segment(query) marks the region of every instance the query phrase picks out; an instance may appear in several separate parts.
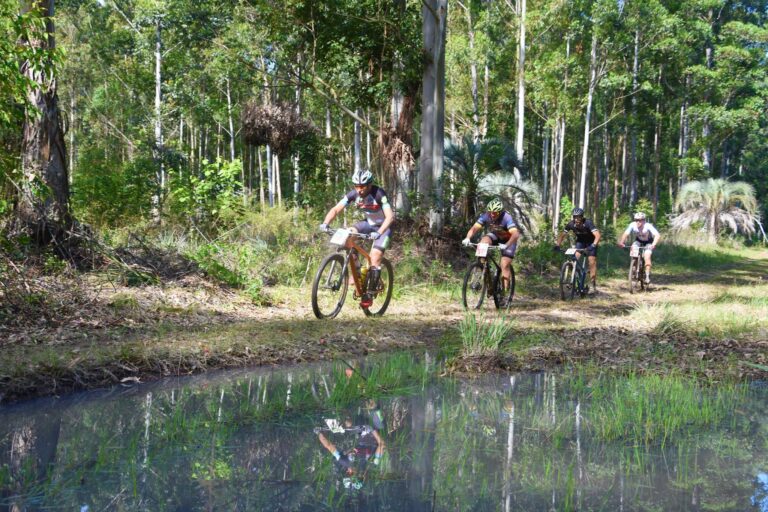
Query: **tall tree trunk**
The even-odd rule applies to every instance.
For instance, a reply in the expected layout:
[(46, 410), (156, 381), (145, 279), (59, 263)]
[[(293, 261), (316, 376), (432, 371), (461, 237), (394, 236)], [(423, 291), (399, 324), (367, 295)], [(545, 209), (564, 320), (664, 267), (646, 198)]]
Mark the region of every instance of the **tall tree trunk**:
[(419, 192), (422, 198), (422, 205), (429, 214), (430, 229), (434, 234), (442, 230), (443, 220), (441, 187), (443, 162), (445, 65), (445, 47), (447, 8), (447, 0), (425, 0), (422, 5), (423, 21), (423, 38), (425, 51), (429, 57), (424, 69), (422, 84), (422, 114), (421, 149), (419, 175)]
[(325, 116), (325, 135), (327, 148), (326, 149), (326, 185), (331, 185), (332, 169), (332, 154), (331, 150), (332, 130), (330, 106), (326, 105)]
[(586, 200), (586, 186), (588, 175), (588, 154), (590, 134), (590, 124), (592, 105), (594, 93), (597, 82), (597, 36), (593, 33), (590, 63), (590, 78), (585, 119), (584, 138), (582, 156), (581, 175), (580, 190), (578, 204), (579, 208), (584, 208)]
[(470, 65), (470, 84), (472, 103), (472, 128), (473, 140), (476, 144), (480, 139), (480, 122), (478, 78), (477, 63), (475, 47), (475, 33), (472, 16), (471, 5), (466, 5), (458, 1), (459, 6), (463, 8), (465, 13), (468, 30), (469, 55)]
[(630, 138), (631, 136), (630, 150), (629, 173), (630, 173), (629, 182), (629, 201), (630, 205), (634, 205), (637, 201), (638, 196), (637, 191), (638, 186), (637, 179), (637, 126), (638, 122), (637, 115), (637, 95), (639, 87), (639, 82), (638, 78), (639, 72), (639, 49), (640, 31), (635, 29), (634, 47), (632, 95), (631, 102), (631, 116), (630, 121), (631, 125)]
[(516, 154), (521, 164), (524, 160), (524, 147), (525, 107), (525, 69), (524, 71), (526, 51), (525, 45), (526, 38), (525, 31), (526, 9), (526, 0), (518, 0), (518, 13), (520, 21), (519, 34), (517, 79), (518, 81), (517, 108)]
[[(362, 163), (362, 149), (361, 147), (362, 143), (361, 124), (356, 118), (353, 123), (354, 127), (354, 171), (361, 169)], [(361, 114), (361, 110), (357, 109), (356, 113), (359, 117)]]
[(549, 164), (550, 138), (550, 132), (548, 126), (545, 124), (543, 129), (542, 156), (541, 170), (542, 174), (542, 205), (548, 205), (549, 185), (549, 174), (548, 176)]
[[(30, 106), (38, 111), (27, 110), (23, 127), (22, 156), (21, 164), (23, 176), (17, 208), (17, 219), (32, 232), (37, 243), (46, 244), (57, 237), (72, 224), (69, 207), (69, 183), (65, 144), (58, 103), (57, 84), (54, 76), (46, 74), (45, 70), (36, 68), (27, 60), (21, 67), (21, 72), (32, 83), (36, 84), (27, 90), (27, 99)], [(55, 50), (54, 27), (54, 0), (42, 0), (26, 7), (36, 6), (42, 10), (46, 24), (46, 39), (25, 41), (27, 45)]]
[(162, 124), (162, 34), (161, 19), (158, 15), (155, 20), (155, 92), (154, 115), (154, 156), (156, 168), (156, 190), (153, 199), (153, 217), (156, 222), (160, 222), (163, 206), (166, 184), (166, 174), (164, 164), (164, 154)]
[[(566, 129), (565, 110), (560, 114), (559, 125), (559, 139), (557, 143), (558, 149), (557, 162), (557, 181), (555, 189), (554, 202), (554, 218), (552, 227), (555, 233), (559, 232), (560, 214), (560, 203), (562, 192), (562, 181), (564, 166), (564, 156), (565, 134)], [(563, 95), (567, 94), (568, 78), (568, 69), (567, 64), (570, 58), (570, 36), (566, 40), (566, 65), (564, 73), (564, 82)]]
[(231, 88), (229, 76), (226, 76), (226, 93), (227, 107), (228, 125), (230, 140), (230, 161), (234, 161), (236, 157), (235, 140), (235, 136), (233, 114), (233, 108), (231, 96)]

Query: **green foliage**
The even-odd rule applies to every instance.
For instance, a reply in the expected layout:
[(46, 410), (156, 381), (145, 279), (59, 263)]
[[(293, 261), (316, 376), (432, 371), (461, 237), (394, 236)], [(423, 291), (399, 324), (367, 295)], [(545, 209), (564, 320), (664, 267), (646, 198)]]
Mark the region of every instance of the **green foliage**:
[(567, 195), (560, 198), (560, 224), (559, 231), (562, 231), (565, 227), (572, 219), (571, 213), (575, 206)]
[(226, 244), (208, 243), (199, 246), (190, 256), (200, 267), (209, 276), (231, 287), (243, 290), (255, 305), (269, 305), (271, 301), (264, 289), (261, 275), (259, 275), (258, 267), (254, 268), (254, 261), (262, 261), (257, 255), (260, 251), (258, 246), (240, 245), (235, 246)]
[(198, 218), (202, 217), (201, 221), (215, 221), (220, 219), (228, 213), (242, 211), (242, 187), (240, 181), (242, 170), (242, 163), (239, 159), (230, 162), (220, 159), (212, 164), (204, 160), (200, 175), (177, 172), (171, 183), (171, 207), (173, 212), (181, 217), (194, 216)]

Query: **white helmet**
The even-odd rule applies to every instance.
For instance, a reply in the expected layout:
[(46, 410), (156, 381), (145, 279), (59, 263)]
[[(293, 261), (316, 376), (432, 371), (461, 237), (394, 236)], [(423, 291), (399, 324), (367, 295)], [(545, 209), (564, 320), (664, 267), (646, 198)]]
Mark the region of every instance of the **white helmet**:
[(646, 216), (644, 212), (636, 212), (633, 217), (633, 220), (645, 220), (646, 218)]
[(361, 168), (353, 173), (352, 179), (353, 185), (367, 185), (373, 182), (374, 177), (370, 170), (365, 168)]

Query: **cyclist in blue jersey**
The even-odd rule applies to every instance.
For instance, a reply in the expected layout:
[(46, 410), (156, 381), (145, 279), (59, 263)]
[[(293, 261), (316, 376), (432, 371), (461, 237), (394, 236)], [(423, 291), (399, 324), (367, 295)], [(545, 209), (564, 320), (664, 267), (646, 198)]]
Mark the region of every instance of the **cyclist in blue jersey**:
[(625, 247), (625, 242), (629, 236), (634, 235), (635, 239), (633, 245), (645, 248), (643, 256), (645, 264), (645, 283), (650, 285), (650, 271), (652, 264), (652, 251), (661, 240), (661, 236), (657, 229), (650, 223), (646, 223), (646, 216), (644, 212), (636, 212), (633, 217), (633, 221), (629, 225), (622, 235), (618, 243), (619, 247)]
[[(366, 219), (355, 224), (350, 231), (371, 235), (374, 241), (370, 253), (371, 258), (370, 279), (370, 289), (376, 289), (380, 276), (381, 261), (385, 250), (389, 247), (391, 236), (391, 226), (395, 219), (394, 212), (383, 189), (373, 184), (374, 177), (370, 170), (363, 168), (354, 172), (352, 178), (354, 189), (350, 191), (332, 208), (328, 211), (323, 222), (319, 227), (321, 231), (326, 231), (334, 218), (348, 206), (354, 204), (359, 210), (365, 214)], [(362, 297), (361, 306), (366, 307), (370, 306), (372, 302), (370, 297)]]
[[(585, 218), (583, 209), (577, 207), (572, 210), (572, 219), (565, 227), (563, 231), (559, 234), (555, 247), (556, 252), (560, 250), (560, 245), (569, 232), (567, 231), (573, 231), (576, 237), (576, 242), (575, 247), (579, 249), (584, 249), (588, 257), (588, 263), (592, 286), (592, 294), (597, 292), (596, 282), (597, 274), (597, 249), (601, 236), (600, 232), (590, 219)], [(578, 253), (576, 257), (580, 257)]]
[[(466, 246), (470, 244), (472, 237), (479, 231), (485, 229), (486, 233), (482, 236), (481, 243), (503, 246), (501, 253), (501, 259), (502, 279), (504, 290), (509, 290), (512, 260), (515, 255), (520, 234), (516, 224), (509, 213), (503, 209), (503, 204), (500, 199), (494, 198), (488, 202), (485, 213), (481, 215), (468, 231), (462, 244)], [(506, 303), (499, 306), (506, 307)], [(506, 291), (502, 295), (506, 297)]]

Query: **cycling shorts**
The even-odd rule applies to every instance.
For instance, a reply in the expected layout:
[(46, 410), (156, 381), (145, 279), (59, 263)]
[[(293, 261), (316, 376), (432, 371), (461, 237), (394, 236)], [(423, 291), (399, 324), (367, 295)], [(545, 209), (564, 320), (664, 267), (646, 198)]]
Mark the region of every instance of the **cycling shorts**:
[[(380, 250), (383, 252), (389, 247), (391, 235), (391, 228), (388, 228), (378, 239), (374, 241), (372, 247)], [(379, 227), (372, 225), (366, 221), (361, 221), (352, 226), (356, 231), (362, 234), (369, 234), (374, 231), (378, 231)]]

